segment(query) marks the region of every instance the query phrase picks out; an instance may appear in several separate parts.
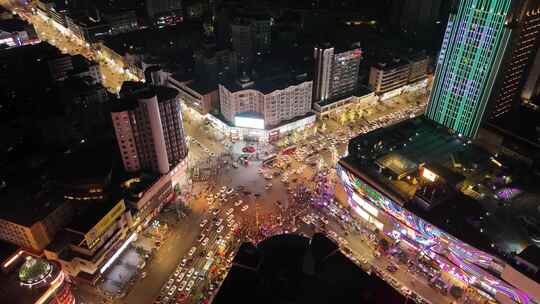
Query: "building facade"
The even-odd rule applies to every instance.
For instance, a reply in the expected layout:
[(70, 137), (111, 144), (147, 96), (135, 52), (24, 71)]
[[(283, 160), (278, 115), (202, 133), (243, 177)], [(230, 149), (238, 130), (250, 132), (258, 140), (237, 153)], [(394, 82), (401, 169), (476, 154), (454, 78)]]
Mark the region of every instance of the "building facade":
[(332, 66), (330, 88), (330, 93), (332, 98), (345, 96), (355, 91), (358, 87), (358, 76), (361, 53), (360, 49), (355, 49), (335, 54)]
[(275, 126), (284, 121), (298, 117), (310, 112), (312, 95), (312, 80), (307, 80), (299, 81), (295, 83), (291, 83), (278, 88), (262, 89), (254, 82), (249, 80), (244, 80), (241, 87), (219, 84), (219, 95), (221, 112), (225, 120), (232, 124), (236, 124), (238, 118), (244, 115), (263, 120), (263, 128)]
[(328, 44), (325, 44), (314, 48), (314, 54), (315, 64), (313, 100), (315, 102), (324, 101), (333, 98), (345, 97), (355, 91), (358, 87), (358, 79), (359, 65), (361, 57), (361, 51), (357, 48), (341, 52), (336, 52), (336, 50)]
[(238, 63), (243, 66), (250, 66), (253, 62), (255, 56), (259, 56), (270, 52), (271, 42), (271, 33), (272, 21), (269, 16), (261, 15), (254, 15), (252, 16), (242, 16), (235, 19), (231, 26), (231, 31), (233, 48), (238, 56)]
[(334, 48), (327, 45), (323, 45), (325, 46), (315, 47), (314, 52), (315, 66), (315, 70), (313, 84), (313, 99), (316, 103), (318, 101), (327, 100), (330, 96), (330, 85), (333, 60), (334, 60)]
[[(520, 12), (528, 1), (497, 0), (484, 2), (470, 1), (460, 1), (452, 11), (450, 15), (437, 64), (433, 89), (426, 114), (429, 118), (459, 134), (472, 138), (476, 136), (480, 126), (492, 106), (492, 102), (499, 94), (501, 87), (511, 86), (514, 81), (507, 78), (506, 85), (502, 79), (505, 72), (505, 60), (512, 57), (512, 49), (520, 43), (513, 43), (513, 35), (520, 34), (515, 25), (519, 22)], [(507, 97), (501, 96), (500, 111), (505, 112)], [(516, 50), (516, 56), (521, 51)], [(521, 69), (518, 64), (517, 69)]]
[(377, 95), (382, 95), (389, 92), (400, 89), (409, 84), (415, 83), (424, 80), (427, 76), (430, 60), (429, 56), (420, 54), (411, 56), (408, 59), (398, 58), (385, 62), (380, 62), (371, 67), (369, 77), (369, 83)]
[(513, 31), (511, 45), (512, 49), (509, 53), (505, 65), (500, 86), (496, 87), (498, 91), (494, 98), (489, 114), (492, 119), (496, 118), (508, 112), (517, 107), (521, 103), (520, 94), (526, 83), (528, 75), (532, 68), (539, 45), (540, 35), (540, 5), (539, 1), (526, 1), (523, 10), (515, 12), (518, 14), (513, 21)]
[(111, 114), (118, 144), (122, 158), (125, 170), (131, 172), (142, 170), (149, 170), (163, 174), (169, 172), (170, 168), (183, 160), (187, 155), (187, 148), (177, 90), (167, 87), (156, 86), (141, 88), (140, 91), (128, 93), (125, 99), (114, 102)]

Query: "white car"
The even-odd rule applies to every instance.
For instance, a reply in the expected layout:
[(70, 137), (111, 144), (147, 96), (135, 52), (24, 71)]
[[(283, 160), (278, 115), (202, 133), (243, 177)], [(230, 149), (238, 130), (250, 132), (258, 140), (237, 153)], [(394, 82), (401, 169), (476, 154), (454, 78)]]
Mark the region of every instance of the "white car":
[(183, 291), (186, 286), (187, 282), (188, 281), (182, 281), (179, 286), (178, 288), (178, 292), (179, 292)]
[[(223, 231), (224, 227), (225, 226), (219, 226), (217, 230), (216, 231), (217, 233), (221, 233)], [(209, 240), (207, 239), (209, 238), (205, 239), (205, 241)], [(207, 244), (203, 243), (204, 246)]]
[(185, 276), (186, 278), (190, 278), (193, 274), (195, 270), (196, 269), (192, 267), (191, 269), (190, 267), (190, 269)]
[(190, 292), (194, 285), (195, 281), (194, 280), (190, 280), (185, 289), (186, 292)]
[(233, 206), (237, 207), (243, 204), (243, 200), (239, 200), (233, 204), (235, 205)]
[(192, 247), (188, 253), (188, 254), (190, 257), (193, 256), (196, 251), (197, 248), (195, 247), (196, 246)]
[(219, 218), (217, 222), (216, 221), (215, 226), (219, 226), (223, 223), (223, 219), (221, 218)]
[(227, 221), (228, 222), (232, 221), (234, 218), (234, 214), (232, 214), (228, 216)]
[(242, 212), (246, 211), (249, 207), (248, 205), (244, 205), (241, 209)]
[(234, 191), (234, 189), (233, 188), (229, 188), (226, 193), (228, 195), (232, 194)]
[(200, 223), (200, 227), (202, 228), (209, 222), (207, 221), (209, 220), (205, 219)]
[(173, 285), (169, 291), (168, 294), (170, 296), (172, 296), (175, 292), (177, 288), (177, 287)]
[(227, 210), (226, 215), (229, 215), (233, 213), (235, 211), (233, 210), (235, 209), (231, 208)]
[(219, 209), (214, 209), (212, 212), (213, 215), (217, 215), (220, 211)]
[(232, 219), (231, 221), (227, 223), (227, 227), (231, 228), (235, 223), (234, 219), (233, 221)]
[(209, 238), (207, 237), (202, 241), (201, 245), (204, 246), (206, 246), (208, 244)]
[(176, 282), (179, 283), (180, 283), (185, 276), (185, 273), (180, 273), (180, 275), (176, 278)]

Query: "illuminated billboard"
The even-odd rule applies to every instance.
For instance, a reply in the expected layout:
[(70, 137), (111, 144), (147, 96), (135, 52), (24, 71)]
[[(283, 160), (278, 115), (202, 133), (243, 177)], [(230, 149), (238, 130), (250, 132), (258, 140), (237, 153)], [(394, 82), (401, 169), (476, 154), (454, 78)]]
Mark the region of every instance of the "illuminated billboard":
[(265, 125), (264, 123), (264, 119), (260, 118), (248, 117), (236, 116), (235, 119), (235, 125), (236, 127), (240, 127), (258, 129), (264, 129)]

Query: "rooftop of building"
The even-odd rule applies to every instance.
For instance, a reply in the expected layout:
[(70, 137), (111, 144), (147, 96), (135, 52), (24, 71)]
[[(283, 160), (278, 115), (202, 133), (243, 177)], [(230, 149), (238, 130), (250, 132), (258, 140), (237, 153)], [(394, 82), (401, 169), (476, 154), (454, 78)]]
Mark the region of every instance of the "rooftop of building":
[(263, 241), (256, 246), (249, 244), (243, 244), (234, 259), (233, 264), (212, 303), (252, 302), (257, 303), (344, 303), (356, 301), (360, 298), (364, 299), (363, 303), (397, 303), (405, 301), (404, 297), (383, 281), (374, 275), (368, 275), (339, 251), (337, 245), (323, 235), (317, 234), (311, 239), (302, 236), (289, 234), (271, 237)]
[(79, 233), (82, 235), (84, 235), (90, 231), (102, 219), (121, 201), (121, 197), (118, 193), (106, 201), (100, 202), (83, 203), (79, 204), (74, 217), (75, 219), (65, 228), (71, 231)]
[[(26, 253), (24, 253), (14, 262), (14, 266), (6, 272), (0, 272), (0, 293), (5, 300), (6, 298), (8, 303), (19, 304), (36, 303), (39, 298), (47, 291), (51, 284), (38, 284), (31, 288), (20, 284), (19, 271), (25, 262), (27, 257), (30, 256)], [(52, 275), (49, 280), (55, 279), (60, 269), (58, 264), (48, 262), (52, 269)]]
[(191, 82), (187, 83), (187, 87), (188, 87), (194, 91), (202, 95), (204, 95), (212, 92), (218, 90), (217, 84), (213, 84), (208, 81), (200, 80), (196, 80)]
[(0, 218), (13, 222), (26, 227), (30, 227), (35, 223), (45, 218), (65, 203), (62, 198), (44, 189), (42, 186), (43, 181), (30, 181), (27, 185), (19, 187), (10, 187), (9, 181), (6, 188), (0, 190), (0, 201), (5, 202), (0, 205)]
[(540, 220), (540, 215), (533, 202), (540, 197), (538, 190), (530, 180), (531, 173), (527, 167), (518, 160), (499, 155), (494, 155), (473, 143), (422, 117), (360, 135), (349, 142), (348, 156), (339, 161), (374, 186), (415, 214), (456, 237), (478, 248), (504, 258), (512, 252), (520, 252), (523, 244), (532, 243), (538, 232), (525, 231), (519, 227), (525, 215), (532, 221)]
[(540, 147), (540, 116), (538, 111), (524, 106), (520, 106), (515, 108), (508, 113), (501, 116), (486, 123), (485, 127), (496, 130), (506, 135), (505, 139), (517, 141), (523, 142), (524, 145), (529, 145), (537, 147)]
[(8, 19), (4, 19), (0, 20), (0, 29), (1, 31), (5, 31), (11, 33), (20, 31), (24, 31), (28, 25), (29, 24), (24, 21), (16, 18), (12, 18)]
[(282, 90), (292, 86), (298, 85), (308, 81), (312, 81), (310, 74), (307, 72), (301, 71), (296, 73), (290, 72), (277, 73), (271, 76), (267, 76), (263, 78), (252, 79), (248, 76), (244, 75), (236, 79), (230, 79), (220, 84), (233, 93), (249, 89), (258, 91), (264, 94), (268, 94), (277, 90)]
[(54, 159), (51, 165), (52, 169), (50, 174), (51, 178), (60, 181), (75, 182), (79, 181), (92, 180), (100, 181), (107, 180), (110, 176), (112, 169), (112, 146), (107, 143), (101, 143), (103, 144), (91, 145), (93, 144), (82, 145), (81, 148), (76, 151), (59, 155)]
[(115, 103), (113, 101), (113, 112), (117, 112), (116, 108), (121, 109), (125, 107), (131, 108), (133, 106), (131, 104), (133, 101), (129, 99), (146, 99), (157, 95), (158, 102), (167, 101), (174, 98), (178, 95), (178, 91), (176, 89), (164, 86), (160, 86), (152, 85), (144, 83), (131, 81), (127, 81), (122, 84), (120, 96), (124, 97), (118, 105), (114, 105)]

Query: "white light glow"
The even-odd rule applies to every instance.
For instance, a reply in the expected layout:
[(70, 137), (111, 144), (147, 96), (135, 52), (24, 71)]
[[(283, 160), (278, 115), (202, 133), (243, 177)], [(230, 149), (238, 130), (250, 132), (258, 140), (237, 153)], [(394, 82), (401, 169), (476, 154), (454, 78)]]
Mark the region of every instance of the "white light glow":
[(259, 129), (264, 129), (264, 120), (259, 118), (253, 118), (237, 116), (235, 118), (235, 126), (237, 127), (241, 127)]
[(370, 214), (375, 217), (379, 216), (378, 215), (378, 211), (377, 208), (373, 206), (365, 200), (355, 193), (353, 193), (352, 198), (353, 196), (353, 200), (357, 203)]
[(100, 270), (100, 273), (104, 273), (120, 255), (132, 241), (136, 238), (137, 234), (138, 233), (133, 233), (122, 245), (113, 255), (105, 264)]
[(423, 168), (422, 173), (422, 177), (423, 177), (432, 182), (433, 182), (437, 179), (438, 175), (431, 171), (426, 168)]

